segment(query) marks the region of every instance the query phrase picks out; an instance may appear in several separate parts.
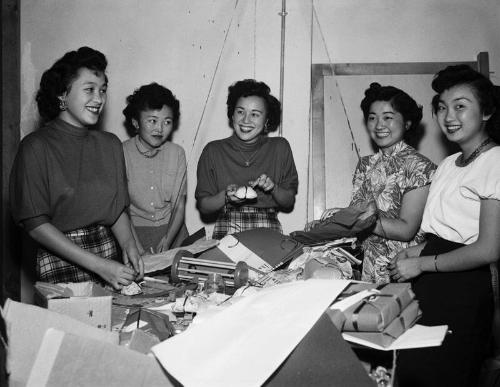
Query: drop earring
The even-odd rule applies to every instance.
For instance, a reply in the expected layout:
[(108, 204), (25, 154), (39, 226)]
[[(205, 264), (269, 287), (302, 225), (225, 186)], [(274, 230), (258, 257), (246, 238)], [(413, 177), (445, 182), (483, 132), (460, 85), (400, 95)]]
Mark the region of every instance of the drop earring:
[(66, 100), (60, 99), (59, 106), (59, 110), (63, 111), (67, 110), (67, 105), (65, 101)]

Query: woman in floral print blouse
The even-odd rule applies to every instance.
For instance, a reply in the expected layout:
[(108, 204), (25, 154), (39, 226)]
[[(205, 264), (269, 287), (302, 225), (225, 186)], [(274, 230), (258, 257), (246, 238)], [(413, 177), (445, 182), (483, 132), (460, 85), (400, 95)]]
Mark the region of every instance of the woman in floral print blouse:
[(422, 108), (405, 92), (393, 86), (383, 86), (373, 82), (365, 92), (365, 97), (360, 104), (369, 136), (378, 148), (378, 152), (360, 159), (353, 178), (353, 194), (350, 206), (364, 206), (368, 203), (372, 211), (377, 211), (378, 219), (373, 230), (362, 242), (364, 254), (362, 280), (381, 284), (390, 282), (390, 274), (387, 266), (394, 258), (397, 252), (422, 240), (422, 234), (418, 233), (431, 179), (436, 167), (432, 162), (405, 142), (404, 138), (418, 127), (422, 117)]

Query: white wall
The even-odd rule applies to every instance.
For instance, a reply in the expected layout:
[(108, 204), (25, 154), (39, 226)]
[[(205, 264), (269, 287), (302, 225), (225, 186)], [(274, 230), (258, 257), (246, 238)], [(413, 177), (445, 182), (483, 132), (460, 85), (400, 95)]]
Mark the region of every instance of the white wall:
[[(109, 98), (102, 124), (105, 129), (115, 133), (124, 141), (127, 137), (122, 125), (125, 97), (142, 84), (156, 81), (170, 88), (181, 101), (181, 124), (173, 139), (185, 148), (189, 163), (187, 221), (189, 230), (194, 231), (202, 225), (195, 207), (194, 198), (196, 163), (202, 148), (208, 141), (231, 135), (227, 125), (225, 100), (228, 86), (236, 80), (251, 77), (267, 82), (277, 97), (279, 92), (281, 0), (123, 0), (21, 0), (22, 104), (21, 127), (23, 136), (36, 126), (37, 115), (33, 99), (42, 72), (67, 51), (85, 45), (101, 50), (109, 60), (108, 74), (110, 81)], [(500, 70), (499, 7), (497, 0), (315, 0), (314, 5), (326, 43), (325, 47), (316, 20), (311, 27), (313, 2), (302, 0), (288, 0), (287, 4), (283, 134), (291, 143), (299, 174), (299, 191), (294, 212), (280, 215), (286, 233), (301, 228), (306, 221), (308, 210), (307, 180), (309, 131), (310, 63), (328, 63), (328, 52), (332, 62), (474, 61), (479, 51), (489, 51), (492, 80), (499, 82), (496, 73)], [(234, 16), (203, 118), (202, 113), (228, 25)]]

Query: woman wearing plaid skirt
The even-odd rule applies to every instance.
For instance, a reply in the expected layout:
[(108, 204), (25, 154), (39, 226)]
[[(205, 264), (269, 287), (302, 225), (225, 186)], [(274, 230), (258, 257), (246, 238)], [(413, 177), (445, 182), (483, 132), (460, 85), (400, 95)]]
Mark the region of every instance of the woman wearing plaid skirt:
[[(113, 134), (94, 129), (106, 101), (107, 79), (105, 72), (107, 61), (103, 54), (88, 47), (83, 47), (75, 51), (68, 52), (43, 74), (36, 98), (40, 114), (44, 122), (41, 128), (26, 136), (21, 143), (12, 169), (10, 183), (10, 198), (13, 217), (39, 245), (37, 253), (37, 279), (47, 282), (78, 282), (90, 280), (104, 281), (118, 289), (143, 275), (143, 266), (131, 230), (130, 221), (125, 210), (129, 205), (122, 147), (120, 140)], [(115, 239), (120, 246), (123, 256), (119, 260)]]
[(281, 137), (268, 137), (267, 133), (276, 129), (280, 123), (281, 111), (280, 102), (270, 94), (270, 89), (265, 83), (249, 79), (237, 82), (229, 87), (227, 103), (227, 113), (229, 124), (234, 131), (233, 135), (225, 139), (213, 141), (206, 145), (198, 161), (196, 196), (198, 207), (203, 216), (217, 216), (214, 228), (213, 238), (220, 239), (228, 234), (261, 227), (282, 231), (281, 225), (277, 217), (277, 211), (291, 211), (294, 205), (298, 184), (298, 177), (290, 146), (287, 140)]

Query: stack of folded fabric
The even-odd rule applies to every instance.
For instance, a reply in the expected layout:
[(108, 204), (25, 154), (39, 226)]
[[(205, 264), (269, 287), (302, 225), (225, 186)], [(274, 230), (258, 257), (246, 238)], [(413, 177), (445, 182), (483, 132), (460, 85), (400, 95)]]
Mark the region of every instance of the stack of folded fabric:
[(397, 338), (416, 323), (421, 315), (418, 303), (409, 283), (393, 283), (377, 286), (373, 284), (352, 284), (344, 290), (343, 297), (358, 293), (363, 290), (373, 289), (372, 294), (350, 306), (341, 313), (343, 317), (339, 318), (339, 312), (335, 313), (337, 321), (342, 321), (341, 331), (349, 332), (349, 336), (368, 341), (386, 348)]

